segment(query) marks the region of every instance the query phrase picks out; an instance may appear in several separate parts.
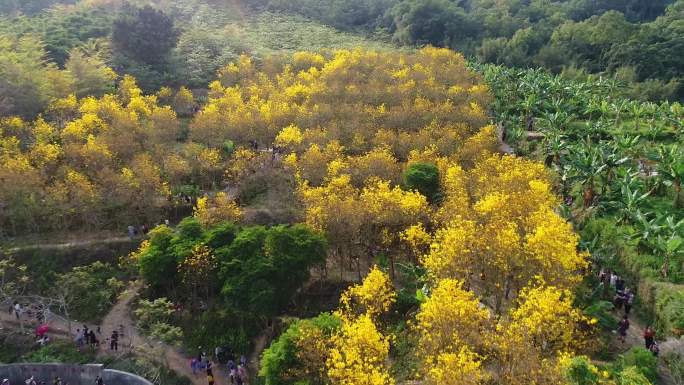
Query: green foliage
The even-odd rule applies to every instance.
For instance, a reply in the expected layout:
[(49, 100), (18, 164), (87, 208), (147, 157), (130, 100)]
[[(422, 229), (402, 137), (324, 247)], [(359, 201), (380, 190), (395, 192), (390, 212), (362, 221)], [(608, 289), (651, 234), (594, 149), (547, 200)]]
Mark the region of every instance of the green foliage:
[(8, 14), (25, 13), (30, 14), (40, 12), (48, 8), (58, 4), (74, 4), (79, 0), (5, 0), (0, 3), (0, 13)]
[(158, 65), (166, 61), (171, 50), (176, 46), (179, 34), (174, 25), (173, 20), (161, 11), (148, 6), (137, 8), (128, 6), (123, 9), (120, 16), (113, 24), (112, 39), (115, 48), (123, 55), (141, 63), (152, 65)]
[(684, 293), (681, 286), (662, 285), (658, 288), (655, 301), (655, 309), (658, 321), (661, 327), (667, 332), (674, 332), (677, 328), (680, 334), (684, 329)]
[(651, 385), (652, 383), (643, 373), (639, 368), (632, 366), (626, 368), (619, 373), (617, 377), (619, 385)]
[(70, 86), (70, 79), (65, 78), (63, 74), (59, 72), (56, 66), (47, 60), (47, 53), (42, 42), (33, 37), (28, 36), (19, 38), (0, 35), (0, 115), (18, 115), (32, 117), (44, 110), (52, 99), (65, 96)]
[[(193, 218), (186, 218), (174, 229), (161, 225), (150, 232), (149, 239), (136, 254), (141, 275), (150, 286), (153, 293), (170, 296), (179, 302), (189, 305), (189, 312), (182, 312), (171, 320), (175, 308), (168, 300), (142, 301), (136, 313), (141, 327), (148, 333), (158, 338), (169, 341), (177, 341), (182, 338), (190, 346), (228, 345), (246, 351), (251, 339), (258, 330), (257, 320), (277, 315), (288, 306), (301, 285), (308, 280), (311, 268), (326, 259), (326, 242), (324, 237), (302, 225), (266, 227), (257, 226), (241, 228), (231, 223), (222, 223), (205, 229)], [(212, 277), (212, 284), (207, 286), (204, 308), (197, 313), (197, 298), (190, 295), (193, 291), (190, 282), (185, 281), (179, 271), (188, 268), (207, 269), (195, 272), (201, 276)], [(197, 256), (196, 251), (200, 246), (208, 250), (218, 263), (205, 265), (193, 259)], [(179, 327), (183, 330), (182, 336)]]
[(144, 330), (149, 330), (156, 324), (170, 322), (174, 311), (174, 305), (166, 298), (158, 298), (152, 301), (146, 300), (140, 300), (134, 313), (137, 319), (138, 328), (139, 327)]
[(599, 325), (603, 330), (608, 331), (616, 330), (618, 322), (616, 318), (613, 316), (612, 311), (614, 307), (612, 303), (607, 301), (597, 301), (589, 306), (584, 310), (585, 314), (589, 317), (597, 319)]
[(407, 168), (402, 175), (404, 184), (409, 190), (416, 190), (426, 197), (427, 197), (430, 202), (434, 202), (438, 200), (440, 185), (440, 177), (438, 168), (434, 164), (426, 163), (414, 163)]
[(69, 272), (58, 275), (55, 284), (58, 290), (64, 293), (67, 300), (71, 317), (87, 321), (97, 321), (107, 313), (119, 294), (124, 289), (125, 284), (116, 278), (116, 271), (111, 265), (98, 261), (86, 266), (76, 267)]
[(564, 373), (566, 379), (570, 385), (592, 385), (597, 384), (600, 377), (593, 369), (592, 365), (588, 358), (583, 356), (574, 356), (571, 360), (567, 368), (566, 373)]
[(201, 346), (227, 346), (236, 352), (248, 352), (251, 345), (252, 338), (262, 331), (261, 326), (248, 314), (240, 313), (239, 309), (235, 309), (227, 306), (216, 306), (218, 307), (196, 314), (186, 313), (180, 323), (184, 330), (183, 337), (183, 342), (184, 346), (194, 347)]
[(57, 9), (35, 15), (23, 16), (12, 18), (7, 18), (0, 20), (0, 31), (6, 34), (24, 36), (33, 35), (38, 37), (44, 42), (49, 58), (59, 66), (63, 66), (69, 57), (70, 53), (73, 49), (85, 46), (103, 49), (104, 41), (111, 32), (111, 26), (113, 21), (112, 12), (102, 7), (95, 6), (85, 7), (81, 7)]
[(295, 381), (285, 381), (283, 378), (286, 372), (297, 364), (296, 353), (296, 342), (299, 337), (299, 333), (300, 321), (295, 321), (263, 352), (260, 363), (259, 377), (263, 377), (266, 385), (271, 385), (292, 383)]
[(47, 345), (22, 357), (25, 362), (40, 363), (54, 363), (56, 362), (63, 363), (84, 364), (93, 362), (95, 358), (95, 354), (88, 351), (82, 352), (78, 351), (77, 347), (70, 341), (54, 339)]
[(441, 0), (404, 0), (397, 4), (392, 10), (396, 31), (394, 35), (394, 39), (404, 44), (419, 45), (430, 45), (446, 47), (465, 47), (464, 41), (478, 34), (478, 26), (473, 19), (467, 17), (464, 9), (458, 6), (456, 2)]
[(681, 353), (676, 352), (672, 351), (665, 354), (662, 357), (668, 369), (671, 376), (676, 384), (684, 383), (684, 358)]
[[(634, 378), (637, 373), (642, 375), (649, 381), (653, 382), (658, 378), (657, 369), (657, 359), (652, 352), (641, 347), (633, 347), (619, 358), (616, 364), (616, 368), (621, 369), (621, 371), (627, 371), (626, 376)], [(636, 373), (628, 369), (633, 366), (636, 372)]]
[(217, 250), (217, 254), (222, 262), (221, 270), (219, 276), (223, 286), (222, 292), (226, 299), (235, 306), (251, 313), (272, 316), (276, 315), (286, 307), (298, 288), (309, 278), (309, 271), (312, 266), (325, 261), (326, 243), (324, 236), (313, 232), (303, 225), (278, 226), (267, 229), (263, 227), (244, 228), (229, 247), (223, 250)]
[(292, 373), (299, 373), (298, 369), (301, 364), (297, 358), (298, 346), (298, 342), (301, 336), (301, 331), (303, 327), (313, 328), (319, 330), (324, 337), (329, 337), (339, 329), (341, 325), (340, 319), (329, 313), (323, 313), (313, 319), (297, 320), (293, 321), (287, 328), (263, 353), (260, 362), (259, 377), (265, 381), (265, 385), (281, 385), (309, 383), (310, 379), (300, 377)]
[(138, 305), (134, 312), (137, 319), (138, 327), (146, 333), (153, 337), (170, 344), (178, 344), (181, 340), (183, 336), (181, 328), (176, 326), (171, 325), (171, 320), (175, 311), (174, 304), (170, 302), (167, 298), (158, 298), (153, 301), (145, 300), (139, 301)]
[(377, 27), (381, 27), (385, 25), (384, 14), (395, 2), (395, 0), (331, 0), (327, 1), (315, 0), (272, 0), (270, 1), (263, 1), (269, 9), (297, 13), (342, 30), (351, 30), (364, 29), (371, 30)]
[(138, 265), (141, 275), (149, 285), (156, 289), (164, 288), (174, 285), (177, 281), (177, 257), (168, 251), (172, 241), (174, 234), (173, 230), (163, 224), (150, 231), (149, 236), (149, 246), (143, 249), (138, 258)]
[(79, 98), (90, 96), (100, 97), (107, 93), (111, 93), (114, 89), (114, 81), (117, 76), (114, 71), (107, 67), (103, 60), (95, 54), (91, 54), (81, 49), (73, 49), (65, 65), (65, 69), (74, 78), (74, 94)]

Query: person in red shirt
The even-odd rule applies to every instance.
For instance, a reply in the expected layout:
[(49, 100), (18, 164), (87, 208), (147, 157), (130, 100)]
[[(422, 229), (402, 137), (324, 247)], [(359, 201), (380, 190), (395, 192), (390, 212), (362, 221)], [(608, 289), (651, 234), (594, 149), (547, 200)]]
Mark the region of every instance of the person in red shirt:
[(655, 332), (650, 325), (645, 328), (643, 335), (646, 349), (650, 349), (653, 344), (654, 344)]

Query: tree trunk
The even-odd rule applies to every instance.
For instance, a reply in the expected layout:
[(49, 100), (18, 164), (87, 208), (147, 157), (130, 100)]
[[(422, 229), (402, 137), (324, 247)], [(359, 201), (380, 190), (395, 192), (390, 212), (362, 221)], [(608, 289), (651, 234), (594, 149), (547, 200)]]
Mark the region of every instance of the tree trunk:
[(667, 278), (669, 273), (669, 254), (667, 253), (664, 254), (664, 259), (663, 264), (661, 268), (661, 274), (663, 278)]
[(674, 207), (679, 209), (682, 205), (681, 200), (681, 181), (677, 180), (675, 180), (673, 184), (674, 186), (675, 193), (674, 202)]
[(590, 206), (593, 201), (594, 197), (594, 191), (592, 186), (587, 187), (589, 188), (585, 188), (583, 195), (584, 207), (587, 208)]

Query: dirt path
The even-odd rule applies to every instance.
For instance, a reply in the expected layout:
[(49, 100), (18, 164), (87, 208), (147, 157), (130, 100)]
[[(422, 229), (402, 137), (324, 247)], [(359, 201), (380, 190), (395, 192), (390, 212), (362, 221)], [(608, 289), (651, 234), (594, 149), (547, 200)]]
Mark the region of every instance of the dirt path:
[(128, 237), (109, 237), (111, 238), (94, 239), (61, 243), (52, 243), (36, 244), (14, 247), (7, 249), (10, 254), (23, 251), (34, 250), (60, 250), (75, 247), (81, 247), (94, 245), (122, 243), (134, 242), (137, 239), (132, 239)]
[[(141, 334), (131, 316), (131, 304), (135, 299), (142, 287), (141, 282), (135, 282), (120, 296), (118, 301), (104, 318), (101, 327), (104, 336), (110, 336), (113, 330), (123, 330), (123, 336), (120, 340), (120, 353), (132, 352), (158, 361), (163, 354), (163, 362), (178, 375), (187, 377), (195, 385), (207, 385), (206, 372), (201, 371), (194, 375), (190, 366), (191, 357), (186, 356), (177, 348), (159, 341), (153, 340)], [(216, 364), (212, 367), (216, 378), (216, 385), (229, 385), (228, 373)], [(110, 341), (108, 337), (100, 347), (99, 355), (111, 355)]]

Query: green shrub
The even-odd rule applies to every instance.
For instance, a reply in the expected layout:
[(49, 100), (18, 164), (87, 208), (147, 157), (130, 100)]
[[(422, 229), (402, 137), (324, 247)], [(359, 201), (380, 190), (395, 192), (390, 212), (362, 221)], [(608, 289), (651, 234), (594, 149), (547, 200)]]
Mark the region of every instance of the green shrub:
[(234, 352), (243, 353), (249, 351), (251, 341), (260, 331), (262, 325), (255, 319), (248, 314), (241, 314), (235, 309), (221, 306), (217, 308), (211, 308), (200, 313), (200, 314), (186, 313), (181, 322), (184, 333), (184, 345), (189, 347), (208, 346), (229, 346)]
[(61, 363), (82, 364), (93, 362), (95, 358), (95, 354), (87, 349), (83, 352), (79, 352), (74, 344), (69, 341), (59, 340), (53, 340), (47, 345), (24, 356), (24, 361), (35, 363), (52, 363), (57, 362)]
[(402, 176), (405, 187), (410, 190), (414, 190), (419, 192), (427, 198), (430, 202), (434, 202), (438, 201), (440, 190), (440, 181), (439, 170), (434, 164), (428, 163), (413, 163), (404, 172)]
[[(630, 367), (634, 367), (641, 374), (646, 377), (649, 381), (653, 382), (658, 378), (657, 369), (657, 358), (648, 350), (641, 347), (633, 347), (619, 358), (616, 363), (616, 370), (625, 371)], [(634, 376), (630, 370), (629, 376)]]
[(76, 267), (69, 272), (57, 276), (56, 288), (65, 294), (68, 303), (71, 317), (87, 321), (97, 321), (107, 313), (119, 294), (126, 285), (115, 277), (117, 271), (110, 265), (98, 261), (86, 266)]
[(652, 383), (637, 367), (631, 366), (622, 370), (617, 376), (617, 381), (619, 385), (651, 385)]
[(139, 301), (137, 308), (134, 312), (137, 319), (137, 323), (138, 327), (144, 330), (151, 330), (152, 326), (156, 324), (170, 322), (172, 316), (174, 312), (174, 305), (166, 298), (158, 298), (152, 301), (146, 300)]
[(162, 322), (158, 322), (151, 325), (149, 329), (149, 335), (166, 343), (174, 345), (180, 344), (183, 334), (182, 329), (179, 327), (171, 325), (167, 323)]
[(675, 384), (684, 384), (684, 357), (680, 353), (674, 352), (668, 352), (662, 356), (663, 360), (665, 363)]
[(597, 301), (587, 307), (584, 311), (587, 316), (597, 319), (600, 327), (604, 330), (616, 330), (618, 322), (611, 312), (614, 308), (613, 303), (606, 301)]
[(572, 358), (564, 374), (566, 379), (570, 385), (590, 385), (597, 384), (600, 376), (595, 372), (595, 368), (591, 364), (587, 358), (582, 356), (577, 356)]
[(314, 318), (305, 320), (297, 320), (291, 323), (285, 331), (263, 353), (259, 373), (259, 377), (263, 378), (265, 385), (307, 384), (312, 383), (310, 378), (300, 378), (296, 373), (303, 373), (298, 369), (300, 364), (297, 359), (297, 342), (300, 336), (300, 331), (303, 326), (314, 327), (321, 331), (324, 336), (330, 336), (340, 328), (341, 322), (338, 318), (331, 314), (327, 313), (323, 313)]

